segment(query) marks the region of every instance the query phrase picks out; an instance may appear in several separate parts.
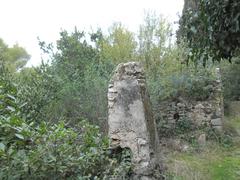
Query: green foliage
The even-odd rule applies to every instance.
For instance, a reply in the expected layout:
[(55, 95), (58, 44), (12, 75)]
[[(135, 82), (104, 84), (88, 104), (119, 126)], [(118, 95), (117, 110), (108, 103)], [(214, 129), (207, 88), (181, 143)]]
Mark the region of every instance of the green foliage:
[(163, 16), (157, 16), (156, 13), (152, 12), (147, 12), (145, 15), (144, 19), (144, 23), (140, 25), (138, 38), (139, 44), (139, 49), (138, 51), (140, 60), (146, 65), (146, 68), (150, 69), (160, 65), (161, 61), (164, 57), (165, 53), (169, 50), (171, 43), (171, 34), (172, 32), (170, 24), (167, 21)]
[(18, 82), (18, 90), (21, 101), (26, 103), (22, 110), (24, 117), (30, 121), (34, 120), (39, 122), (43, 119), (47, 119), (51, 122), (56, 122), (61, 119), (65, 120), (71, 124), (73, 124), (77, 121), (79, 117), (88, 119), (94, 123), (103, 126), (103, 123), (106, 119), (107, 105), (107, 86), (110, 74), (113, 68), (113, 64), (108, 61), (102, 61), (101, 55), (98, 49), (88, 43), (84, 33), (76, 30), (70, 34), (64, 30), (60, 34), (60, 38), (57, 42), (57, 47), (56, 51), (53, 51), (52, 46), (40, 41), (41, 48), (51, 59), (51, 63), (45, 64), (44, 63), (39, 67), (30, 70), (25, 69), (19, 73)]
[(16, 85), (12, 83), (11, 84), (12, 77), (9, 73), (9, 72), (5, 67), (2, 63), (2, 65), (0, 64), (0, 103), (0, 116), (3, 118), (7, 118), (8, 115), (13, 114), (17, 115), (18, 109), (19, 109), (17, 100), (15, 96), (16, 92), (17, 92)]
[(240, 98), (240, 93), (239, 88), (240, 90), (240, 59), (238, 58), (233, 58), (231, 64), (222, 63), (222, 78), (224, 89), (224, 97), (225, 101), (239, 100)]
[(3, 63), (8, 70), (12, 72), (15, 72), (19, 70), (25, 66), (27, 62), (30, 58), (30, 56), (25, 49), (17, 44), (16, 44), (12, 47), (8, 47), (0, 37), (0, 63)]
[(177, 134), (181, 134), (191, 131), (193, 128), (193, 123), (190, 121), (192, 120), (190, 120), (185, 117), (180, 119), (176, 122), (176, 126), (175, 129), (176, 127), (176, 132)]
[(97, 42), (100, 52), (101, 58), (105, 61), (110, 61), (113, 63), (117, 64), (123, 62), (134, 61), (136, 58), (136, 53), (137, 43), (135, 40), (134, 33), (133, 33), (128, 30), (120, 23), (114, 23), (109, 29), (109, 34), (107, 35), (102, 35), (98, 42)]
[(220, 132), (212, 128), (206, 128), (207, 137), (209, 140), (213, 140), (220, 144), (221, 146), (225, 148), (229, 148), (233, 146), (233, 135), (226, 131), (224, 132)]
[[(107, 85), (115, 63), (123, 62), (128, 60), (137, 59), (141, 60), (146, 67), (148, 84), (152, 100), (155, 106), (161, 100), (178, 97), (180, 95), (185, 95), (191, 97), (198, 97), (198, 99), (206, 99), (211, 91), (209, 84), (211, 80), (211, 73), (206, 72), (209, 70), (199, 69), (197, 73), (193, 67), (186, 67), (178, 60), (182, 58), (183, 50), (175, 46), (171, 46), (171, 27), (164, 18), (153, 13), (147, 13), (144, 22), (140, 27), (140, 32), (138, 38), (138, 42), (134, 40), (135, 35), (129, 31), (120, 24), (114, 24), (110, 30), (109, 35), (105, 35), (99, 30), (95, 33), (91, 33), (91, 44), (87, 39), (84, 32), (79, 32), (76, 28), (71, 34), (63, 30), (60, 34), (60, 38), (57, 42), (57, 47), (55, 52), (50, 44), (48, 45), (44, 42), (40, 42), (41, 48), (45, 52), (52, 58), (50, 65), (43, 65), (31, 72), (28, 78), (22, 70), (20, 77), (22, 79), (19, 85), (19, 96), (22, 101), (27, 103), (23, 108), (24, 115), (30, 120), (41, 121), (41, 119), (47, 119), (52, 122), (56, 122), (60, 119), (64, 119), (73, 124), (77, 121), (78, 117), (82, 117), (102, 126), (106, 120), (107, 106)], [(140, 49), (136, 50), (137, 46)]]
[(33, 68), (26, 68), (21, 71), (15, 79), (17, 82), (17, 95), (22, 105), (21, 108), (21, 116), (25, 119), (30, 122), (34, 121), (36, 122), (40, 122), (44, 119), (48, 119), (51, 123), (57, 119), (52, 118), (48, 112), (55, 102), (57, 98), (57, 94), (60, 87), (59, 78), (56, 78), (52, 69), (48, 64), (43, 64), (39, 67)]
[(84, 32), (80, 32), (75, 28), (74, 33), (70, 34), (66, 31), (64, 31), (60, 32), (60, 38), (57, 42), (57, 50), (58, 50), (54, 55), (53, 63), (54, 63), (56, 67), (56, 71), (60, 73), (64, 78), (68, 78), (70, 80), (76, 80), (76, 79), (80, 80), (82, 79), (84, 75), (84, 71), (87, 66), (92, 63), (98, 63), (98, 59), (97, 58), (98, 54), (96, 50), (92, 46), (88, 44), (84, 36)]
[(217, 180), (223, 180), (227, 179), (234, 180), (238, 179), (239, 175), (240, 163), (239, 157), (237, 149), (231, 149), (223, 150), (215, 144), (211, 147), (207, 147), (207, 150), (203, 152), (191, 153), (178, 153), (173, 155), (171, 163), (169, 163), (169, 169), (167, 174), (169, 174), (167, 177), (172, 180), (190, 180), (194, 179)]
[(131, 158), (128, 151), (123, 151), (116, 155), (109, 150), (109, 142), (107, 138), (101, 135), (97, 126), (89, 124), (87, 121), (80, 120), (71, 128), (68, 123), (61, 121), (52, 125), (50, 122), (43, 121), (36, 123), (32, 122), (26, 122), (22, 117), (24, 113), (21, 112), (22, 108), (17, 96), (18, 92), (16, 87), (10, 80), (8, 72), (1, 68), (0, 89), (0, 174), (1, 179), (48, 179), (53, 177), (57, 179), (108, 179), (111, 177), (117, 177), (125, 178), (131, 170)]
[(29, 124), (25, 123), (23, 120), (12, 117), (6, 120), (1, 118), (1, 131), (0, 135), (1, 139), (0, 146), (0, 157), (1, 171), (0, 175), (1, 179), (46, 179), (53, 177), (57, 179), (76, 178), (88, 179), (97, 178), (103, 179), (114, 174), (116, 176), (121, 175), (122, 171), (126, 172), (126, 168), (131, 167), (124, 162), (126, 161), (119, 161), (114, 158), (110, 158), (108, 149), (108, 140), (100, 135), (97, 127), (89, 124), (85, 121), (81, 121), (75, 128), (67, 128), (64, 122), (53, 125), (43, 122), (39, 126), (34, 126), (33, 123)]
[(214, 179), (224, 180), (225, 178), (225, 177), (229, 180), (234, 180), (238, 178), (239, 176), (237, 171), (239, 170), (240, 163), (239, 158), (233, 157), (226, 157), (214, 163), (213, 162), (211, 172), (213, 180)]
[[(200, 23), (193, 11), (188, 16), (183, 16), (182, 24), (190, 16), (195, 16), (185, 28), (190, 31), (190, 37), (194, 39), (181, 44), (182, 48), (171, 43), (171, 25), (162, 17), (150, 12), (146, 14), (144, 21), (139, 30), (139, 34), (134, 34), (120, 24), (114, 24), (109, 30), (108, 34), (103, 34), (100, 29), (89, 35), (76, 29), (71, 33), (64, 31), (60, 32), (60, 37), (56, 44), (56, 47), (43, 41), (39, 41), (40, 48), (49, 56), (48, 63), (42, 63), (39, 67), (31, 68), (22, 68), (27, 60), (26, 52), (17, 45), (11, 49), (0, 40), (0, 56), (5, 68), (1, 67), (0, 88), (0, 175), (1, 179), (47, 179), (51, 178), (60, 179), (127, 179), (131, 174), (131, 152), (127, 149), (121, 149), (116, 154), (114, 150), (110, 150), (108, 140), (100, 134), (100, 130), (106, 130), (107, 108), (107, 94), (108, 82), (113, 69), (117, 63), (135, 60), (141, 61), (146, 68), (147, 83), (154, 109), (157, 114), (159, 102), (166, 100), (176, 100), (179, 96), (199, 101), (208, 99), (213, 90), (212, 82), (215, 78), (212, 72), (215, 66), (211, 64), (205, 69), (192, 64), (186, 66), (183, 60), (186, 56), (192, 57), (200, 55), (199, 59), (204, 65), (207, 59), (223, 56), (220, 51), (215, 53), (215, 45), (207, 39), (200, 41), (202, 37), (196, 35), (205, 31), (204, 27), (194, 27), (190, 24)], [(181, 118), (177, 122), (175, 127), (167, 127), (163, 120), (159, 122), (162, 135), (177, 136), (195, 145), (197, 138), (192, 131), (194, 126), (189, 119)], [(237, 75), (239, 71), (236, 60), (235, 65), (224, 66), (224, 86), (230, 88), (225, 90), (225, 97), (236, 99), (239, 95)], [(220, 135), (210, 130), (208, 136), (224, 146), (230, 147), (232, 138), (230, 134)], [(195, 49), (209, 44), (204, 50)], [(190, 48), (189, 43), (195, 46)], [(201, 1), (202, 7), (205, 2)], [(206, 14), (202, 14), (205, 19)], [(229, 83), (234, 79), (234, 83)], [(202, 131), (207, 129), (197, 129)], [(88, 119), (84, 121), (79, 119)]]
[(190, 3), (186, 3), (180, 22), (180, 29), (178, 35), (179, 41), (181, 38), (186, 41), (191, 53), (189, 53), (188, 59), (192, 60), (196, 63), (206, 65), (207, 60), (211, 59), (214, 61), (219, 61), (223, 58), (231, 59), (239, 50), (240, 44), (240, 15), (239, 11), (240, 7), (240, 2), (238, 1), (227, 0), (223, 1), (213, 0), (204, 0), (198, 1), (194, 0), (190, 5)]
[(161, 101), (166, 100), (173, 100), (179, 97), (184, 97), (188, 99), (197, 100), (204, 100), (208, 99), (213, 89), (212, 83), (215, 79), (214, 72), (215, 66), (209, 66), (205, 68), (201, 67), (197, 68), (191, 65), (187, 66), (178, 60), (183, 56), (183, 50), (178, 47), (173, 47), (165, 51), (164, 55), (161, 59), (161, 61), (158, 66), (151, 66), (151, 69), (147, 69), (146, 75), (147, 77), (147, 82), (150, 94), (151, 99), (154, 106), (157, 106)]

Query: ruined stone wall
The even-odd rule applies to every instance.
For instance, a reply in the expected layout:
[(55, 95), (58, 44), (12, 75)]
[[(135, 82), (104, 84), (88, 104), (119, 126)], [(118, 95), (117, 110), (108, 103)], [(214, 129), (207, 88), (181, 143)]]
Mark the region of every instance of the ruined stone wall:
[(196, 129), (200, 127), (205, 126), (211, 127), (217, 129), (221, 131), (222, 130), (223, 118), (224, 117), (223, 106), (222, 84), (219, 70), (217, 67), (215, 75), (216, 79), (210, 84), (212, 91), (207, 99), (203, 101), (195, 101), (196, 98), (191, 98), (179, 97), (174, 100), (168, 101), (160, 102), (159, 106), (157, 109), (161, 115), (161, 120), (171, 128), (175, 128), (177, 121), (184, 119), (192, 123)]
[(111, 145), (113, 149), (118, 147), (125, 148), (129, 148), (132, 153), (132, 162), (134, 166), (133, 170), (135, 174), (133, 179), (154, 179), (153, 174), (154, 170), (159, 162), (159, 144), (155, 121), (153, 117), (149, 96), (146, 89), (145, 77), (143, 69), (139, 63), (133, 62), (121, 64), (118, 65), (110, 82), (108, 92), (108, 105), (109, 110), (108, 114), (109, 136), (111, 140)]

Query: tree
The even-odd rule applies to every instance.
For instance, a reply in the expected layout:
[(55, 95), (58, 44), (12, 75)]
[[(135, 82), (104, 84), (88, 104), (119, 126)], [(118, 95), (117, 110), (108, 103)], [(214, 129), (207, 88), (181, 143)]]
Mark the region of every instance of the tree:
[(37, 116), (43, 116), (50, 121), (57, 121), (60, 119), (64, 119), (68, 122), (74, 124), (81, 118), (87, 119), (97, 124), (100, 124), (98, 120), (102, 119), (106, 119), (107, 105), (107, 86), (109, 78), (109, 74), (112, 72), (107, 63), (101, 61), (99, 48), (94, 44), (98, 40), (92, 36), (93, 42), (89, 42), (84, 32), (79, 31), (76, 29), (71, 33), (64, 31), (60, 32), (60, 37), (57, 41), (56, 51), (52, 51), (52, 47), (44, 42), (39, 42), (42, 50), (53, 58), (50, 60), (51, 64), (38, 68), (35, 76), (32, 76), (32, 79), (25, 83), (35, 91), (31, 91), (32, 95), (27, 92), (23, 94), (29, 94), (26, 98), (30, 103), (32, 99), (37, 99), (38, 105), (32, 108), (37, 114)]
[(205, 66), (208, 59), (212, 59), (214, 61), (219, 61), (224, 58), (229, 59), (229, 60), (239, 52), (240, 42), (240, 15), (239, 11), (240, 7), (240, 1), (234, 0), (227, 0), (223, 1), (213, 0), (192, 0), (189, 2), (185, 0), (185, 5), (182, 16), (180, 22), (180, 28), (178, 32), (178, 41), (182, 40), (185, 41), (190, 49), (189, 58), (187, 58), (193, 60), (197, 63), (201, 63)]
[[(2, 72), (2, 76), (0, 76), (0, 175), (1, 179), (51, 179), (53, 176), (58, 179), (117, 179), (121, 178), (128, 179), (128, 176), (131, 172), (131, 155), (129, 151), (124, 150), (115, 154), (109, 151), (109, 140), (99, 132), (98, 126), (89, 124), (87, 121), (81, 119), (71, 128), (68, 123), (63, 121), (53, 124), (46, 122), (49, 119), (43, 119), (45, 116), (38, 117), (41, 121), (37, 123), (32, 119), (27, 119), (31, 122), (27, 122), (23, 117), (26, 112), (22, 112), (22, 105), (17, 94), (20, 94), (8, 71), (4, 67), (0, 67), (0, 72)], [(39, 101), (33, 97), (31, 105), (37, 105), (35, 101)], [(51, 99), (50, 95), (46, 93), (47, 98)], [(32, 70), (28, 69), (27, 71), (34, 73)], [(35, 89), (28, 89), (31, 91)]]
[(110, 27), (109, 31), (109, 35), (103, 36), (100, 47), (100, 51), (104, 59), (113, 61), (115, 63), (125, 62), (133, 60), (135, 60), (136, 56), (136, 51), (137, 43), (134, 38), (134, 34), (128, 30), (120, 23), (115, 23)]
[(171, 42), (171, 26), (163, 16), (156, 16), (156, 14), (152, 12), (148, 12), (145, 14), (144, 23), (140, 26), (138, 40), (139, 38), (139, 53), (141, 61), (142, 61), (146, 64), (147, 68), (152, 65), (154, 66), (160, 63), (160, 60), (163, 56), (169, 46)]
[(21, 113), (22, 117), (28, 121), (32, 122), (32, 121), (40, 123), (43, 119), (47, 119), (48, 121), (52, 121), (56, 120), (56, 117), (50, 115), (55, 113), (54, 111), (53, 106), (57, 99), (60, 88), (59, 78), (55, 76), (54, 69), (48, 64), (42, 63), (39, 67), (29, 68), (25, 68), (15, 75), (15, 80), (18, 85), (18, 91), (17, 95), (22, 105), (21, 108)]
[(30, 56), (25, 49), (17, 44), (13, 45), (13, 47), (8, 47), (2, 39), (0, 37), (0, 62), (4, 64), (7, 69), (12, 72), (15, 72), (23, 68), (26, 64), (30, 58)]

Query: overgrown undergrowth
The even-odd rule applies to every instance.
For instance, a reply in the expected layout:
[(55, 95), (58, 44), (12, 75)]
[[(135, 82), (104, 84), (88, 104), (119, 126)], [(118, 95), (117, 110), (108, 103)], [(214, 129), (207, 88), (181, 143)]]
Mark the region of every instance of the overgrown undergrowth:
[[(208, 142), (206, 146), (203, 151), (185, 152), (171, 152), (168, 157), (168, 168), (167, 179), (174, 180), (239, 180), (240, 174), (240, 151), (239, 134), (235, 134), (233, 138), (233, 142), (234, 142), (232, 146), (227, 148), (218, 143), (211, 141)], [(232, 125), (233, 131), (240, 131), (240, 117), (236, 118), (226, 118), (227, 123)]]

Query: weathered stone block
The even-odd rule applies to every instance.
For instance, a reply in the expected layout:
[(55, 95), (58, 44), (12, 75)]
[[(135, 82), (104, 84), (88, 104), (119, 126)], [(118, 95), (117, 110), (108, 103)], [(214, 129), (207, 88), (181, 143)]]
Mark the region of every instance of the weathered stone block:
[(132, 161), (134, 165), (134, 172), (140, 177), (144, 177), (149, 175), (156, 165), (156, 162), (158, 162), (159, 148), (159, 142), (157, 134), (156, 125), (153, 115), (150, 102), (149, 96), (147, 92), (146, 87), (144, 72), (142, 67), (139, 63), (133, 62), (118, 65), (110, 82), (108, 93), (109, 114), (108, 115), (109, 132), (109, 136), (112, 141), (112, 146), (114, 147), (129, 148), (133, 154)]
[(214, 129), (220, 132), (222, 132), (223, 128), (222, 126), (213, 126)]
[(212, 125), (215, 126), (222, 126), (222, 122), (221, 118), (215, 118), (217, 119), (212, 119), (211, 122)]
[(200, 147), (204, 147), (206, 144), (206, 134), (202, 134), (199, 136), (197, 141)]

